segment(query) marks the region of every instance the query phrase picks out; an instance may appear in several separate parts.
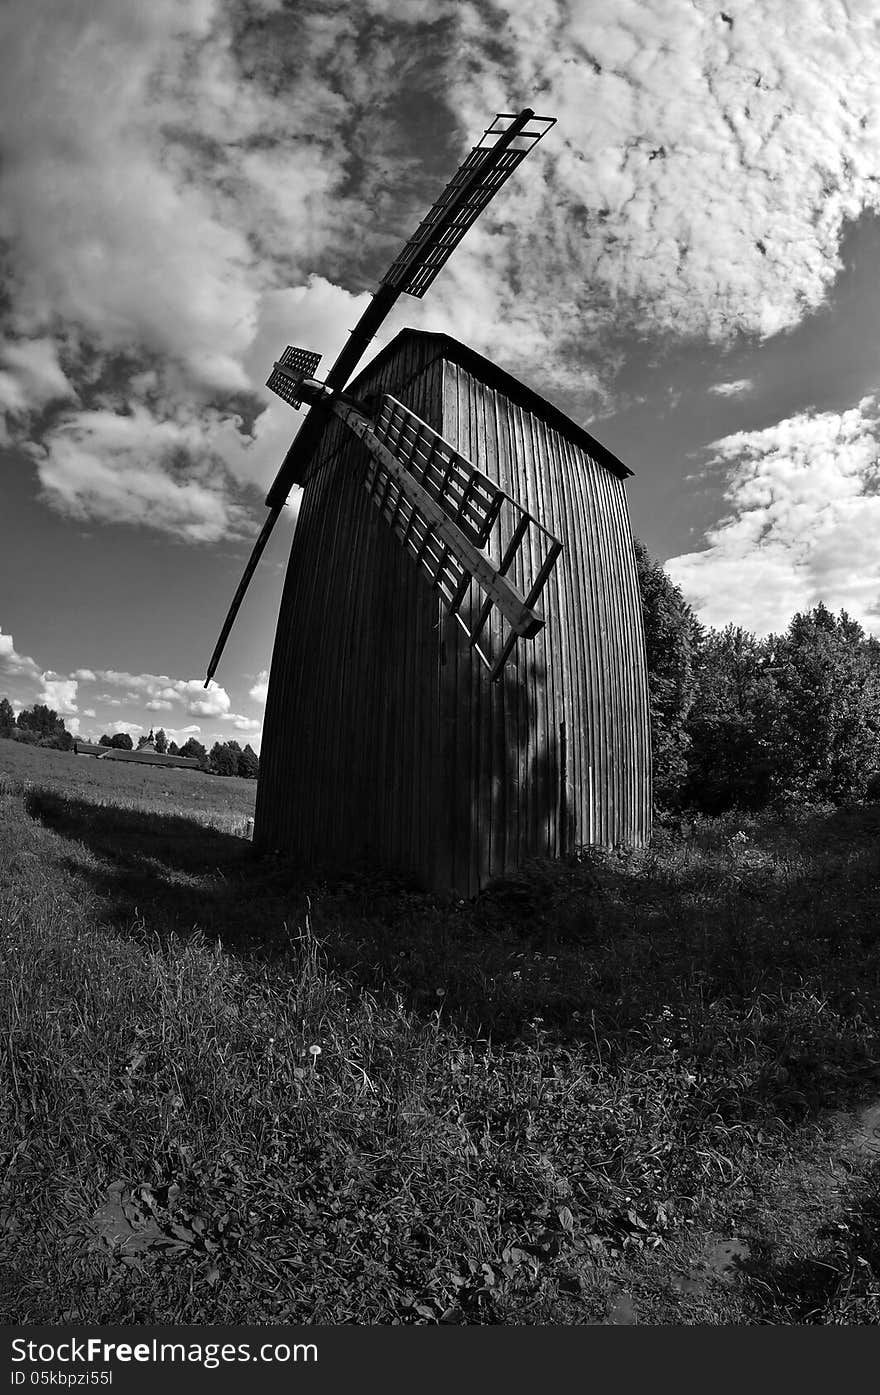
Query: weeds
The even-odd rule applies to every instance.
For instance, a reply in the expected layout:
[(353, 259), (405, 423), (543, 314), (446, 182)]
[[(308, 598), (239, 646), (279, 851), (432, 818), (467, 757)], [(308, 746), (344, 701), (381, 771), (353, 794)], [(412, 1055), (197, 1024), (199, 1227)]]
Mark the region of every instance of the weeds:
[[(660, 832), (644, 854), (587, 854), (558, 865), (535, 865), (467, 904), (446, 904), (393, 878), (364, 873), (328, 882), (255, 857), (248, 843), (216, 824), (230, 811), (113, 804), (108, 790), (50, 788), (15, 773), (0, 795), (0, 969), (4, 1007), (0, 1245), (6, 1258), (0, 1305), (14, 1322), (583, 1323), (632, 1309), (640, 1322), (877, 1322), (877, 1154), (855, 1148), (846, 1111), (877, 1099), (880, 959), (874, 913), (878, 869), (876, 808), (711, 820)], [(722, 1246), (743, 1256), (721, 1273), (704, 1257)]]

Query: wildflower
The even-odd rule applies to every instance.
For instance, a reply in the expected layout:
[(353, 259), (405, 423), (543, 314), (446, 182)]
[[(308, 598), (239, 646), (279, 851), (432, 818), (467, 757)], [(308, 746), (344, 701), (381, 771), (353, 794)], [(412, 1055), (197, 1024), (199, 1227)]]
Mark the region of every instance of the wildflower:
[(435, 991), (437, 997), (441, 997), (445, 996), (446, 990), (440, 987), (438, 987)]
[(309, 1053), (312, 1057), (314, 1062), (316, 1062), (316, 1058), (321, 1054), (322, 1048), (318, 1045), (314, 1044), (309, 1047)]

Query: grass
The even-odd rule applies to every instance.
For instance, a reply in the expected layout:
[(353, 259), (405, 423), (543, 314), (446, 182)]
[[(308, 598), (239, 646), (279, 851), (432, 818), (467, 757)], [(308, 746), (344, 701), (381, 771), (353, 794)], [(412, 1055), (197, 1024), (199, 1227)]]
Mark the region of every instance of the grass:
[(256, 855), (240, 833), (252, 787), (191, 772), (118, 767), (37, 751), (0, 741), (0, 992), (4, 997), (0, 1308), (8, 1322), (147, 1323), (877, 1323), (880, 1318), (880, 1158), (871, 1132), (880, 1091), (880, 945), (876, 925), (880, 812), (875, 806), (701, 822), (684, 830), (661, 829), (648, 852), (537, 864), (467, 903), (447, 903), (391, 877), (362, 873), (329, 882)]
[(49, 789), (80, 798), (90, 805), (120, 807), (144, 813), (174, 813), (229, 832), (242, 833), (254, 811), (256, 782), (235, 777), (217, 777), (192, 769), (105, 761), (6, 740), (0, 744), (0, 775), (7, 789), (17, 786)]

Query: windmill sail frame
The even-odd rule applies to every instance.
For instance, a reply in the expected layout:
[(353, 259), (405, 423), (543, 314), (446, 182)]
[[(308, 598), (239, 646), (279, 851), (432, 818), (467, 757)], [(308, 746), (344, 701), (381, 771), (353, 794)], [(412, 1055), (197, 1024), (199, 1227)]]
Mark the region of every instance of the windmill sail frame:
[(385, 275), (382, 284), (417, 298), (422, 297), (466, 233), (517, 167), (555, 123), (556, 118), (540, 117), (529, 110), (519, 114), (499, 113), (448, 184)]
[[(350, 404), (335, 403), (333, 410), (366, 446), (370, 459), (363, 483), (384, 520), (439, 594), (444, 609), (453, 616), (494, 682), (498, 679), (519, 638), (534, 638), (546, 622), (534, 607), (562, 549), (562, 543), (498, 485), (397, 399), (385, 394), (374, 422)], [(510, 576), (514, 562), (527, 554), (544, 555), (525, 595)], [(494, 532), (500, 537), (501, 512), (510, 514), (509, 539), (499, 561), (487, 549)], [(501, 621), (500, 648), (489, 653), (489, 621), (494, 609)], [(483, 598), (475, 619), (472, 607), (464, 608), (474, 584)]]

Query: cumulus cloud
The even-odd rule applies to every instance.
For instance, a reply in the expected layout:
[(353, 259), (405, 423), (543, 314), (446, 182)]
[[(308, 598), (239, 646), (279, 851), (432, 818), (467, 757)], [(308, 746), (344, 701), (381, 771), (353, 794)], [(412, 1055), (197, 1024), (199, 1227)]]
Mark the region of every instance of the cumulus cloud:
[[(403, 301), (386, 327), (388, 335), (404, 321), (448, 331), (499, 360), (582, 415), (613, 373), (621, 333), (724, 339), (739, 331), (765, 337), (789, 328), (822, 303), (837, 272), (845, 222), (880, 205), (875, 156), (880, 132), (880, 92), (874, 79), (880, 49), (873, 8), (862, 0), (841, 8), (820, 0), (740, 0), (732, 26), (710, 0), (540, 0), (486, 8), (470, 0), (371, 0), (357, 8), (319, 3), (296, 15), (275, 0), (95, 1), (90, 5), (9, 0), (0, 13), (0, 218), (9, 307), (0, 347), (0, 402), (9, 410), (9, 438), (28, 445), (47, 503), (73, 518), (156, 528), (200, 544), (253, 533), (250, 508), (269, 483), (298, 423), (294, 413), (267, 397), (263, 384), (272, 361), (287, 341), (335, 353), (380, 276), (492, 111), (508, 109), (514, 92), (559, 118), (558, 124), (468, 235), (423, 302)], [(749, 390), (744, 378), (708, 389), (722, 398)]]
[(249, 733), (255, 733), (261, 730), (262, 724), (261, 720), (250, 718), (241, 714), (235, 714), (231, 713), (225, 715), (224, 720), (230, 721), (236, 730)]
[(126, 733), (133, 737), (140, 734), (142, 729), (140, 724), (120, 720), (113, 723), (109, 730), (114, 733)]
[(9, 678), (37, 681), (42, 677), (41, 669), (34, 659), (29, 656), (19, 654), (15, 648), (13, 635), (3, 633), (0, 629), (0, 673)]
[(880, 528), (880, 398), (868, 397), (844, 413), (802, 413), (760, 431), (736, 433), (714, 443), (710, 469), (724, 471), (726, 515), (707, 535), (705, 550), (669, 559), (665, 567), (706, 622), (721, 627), (731, 619), (761, 634), (784, 629), (793, 613), (823, 601), (833, 612), (843, 608), (872, 632), (880, 633), (880, 569), (876, 541)]
[(248, 535), (252, 528), (250, 513), (233, 499), (216, 451), (212, 451), (210, 427), (204, 422), (159, 421), (144, 408), (137, 407), (126, 417), (107, 411), (81, 412), (62, 420), (45, 434), (42, 445), (28, 447), (36, 463), (44, 495), (61, 511), (75, 518), (157, 527), (191, 541), (212, 542), (230, 534)]
[[(72, 379), (92, 410), (65, 412), (33, 450), (46, 500), (70, 516), (140, 524), (206, 543), (240, 531), (247, 518), (218, 463), (223, 461), (241, 484), (265, 491), (296, 424), (281, 403), (258, 414), (252, 432), (241, 436), (239, 410), (204, 411), (209, 400), (242, 393), (259, 408), (268, 367), (279, 350), (273, 289), (298, 284), (303, 298), (318, 254), (346, 224), (349, 206), (332, 192), (345, 179), (348, 153), (337, 135), (350, 114), (329, 72), (351, 23), (342, 15), (297, 16), (295, 31), (274, 5), (260, 5), (262, 16), (280, 26), (277, 35), (262, 36), (252, 8), (205, 0), (182, 7), (173, 0), (98, 0), (87, 9), (52, 0), (36, 14), (24, 0), (10, 0), (0, 19), (0, 232), (7, 254), (10, 337), (0, 343), (0, 401), (15, 419), (50, 400), (76, 396)], [(48, 329), (64, 326), (64, 368)]]
[[(97, 670), (93, 681), (114, 688), (123, 688), (131, 701), (143, 701), (147, 710), (172, 710), (175, 705), (183, 707), (187, 715), (207, 717), (223, 716), (231, 711), (231, 701), (228, 692), (213, 679), (206, 690), (201, 679), (187, 679), (172, 678), (166, 675), (143, 674), (135, 675), (125, 671), (109, 670)], [(107, 694), (103, 700), (113, 702), (112, 696)]]
[(0, 341), (0, 403), (10, 416), (18, 416), (40, 408), (54, 400), (76, 398), (76, 392), (60, 365), (57, 345), (49, 338)]
[[(838, 8), (817, 0), (745, 1), (729, 26), (710, 0), (625, 0), (610, 8), (596, 1), (538, 0), (508, 7), (501, 39), (492, 45), (495, 11), (470, 8), (466, 58), (454, 89), (470, 125), (485, 101), (503, 106), (509, 91), (537, 92), (560, 123), (547, 139), (549, 150), (505, 196), (504, 210), (480, 222), (485, 235), (495, 219), (512, 223), (499, 249), (508, 302), (531, 261), (534, 271), (521, 284), (539, 313), (552, 284), (564, 291), (558, 317), (594, 330), (631, 320), (645, 330), (722, 339), (737, 329), (766, 337), (793, 325), (822, 301), (838, 270), (840, 233), (846, 220), (879, 203), (875, 155), (880, 122), (880, 99), (873, 76), (878, 52), (875, 16), (869, 5)], [(471, 242), (450, 266), (450, 280), (469, 275), (468, 260), (478, 253)]]
[(78, 684), (77, 680), (72, 678), (66, 679), (57, 674), (50, 671), (42, 675), (42, 686), (38, 697), (38, 701), (57, 711), (61, 715), (73, 714), (77, 712), (77, 696)]
[(707, 390), (710, 394), (726, 397), (742, 395), (751, 391), (754, 385), (752, 380), (748, 378), (716, 383), (709, 386)]
[(255, 702), (261, 704), (265, 704), (267, 698), (269, 674), (267, 670), (262, 670), (257, 676), (256, 683), (249, 689), (249, 697)]

